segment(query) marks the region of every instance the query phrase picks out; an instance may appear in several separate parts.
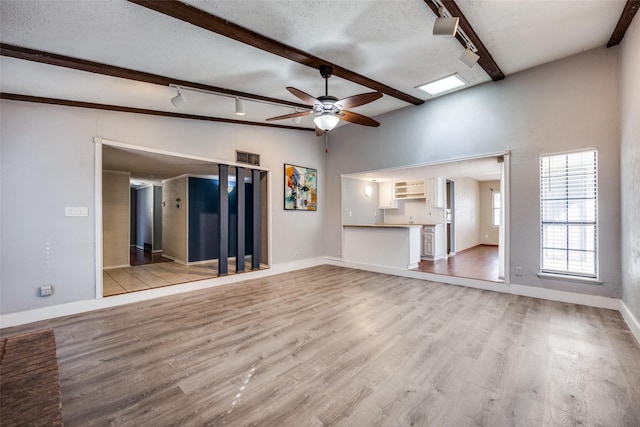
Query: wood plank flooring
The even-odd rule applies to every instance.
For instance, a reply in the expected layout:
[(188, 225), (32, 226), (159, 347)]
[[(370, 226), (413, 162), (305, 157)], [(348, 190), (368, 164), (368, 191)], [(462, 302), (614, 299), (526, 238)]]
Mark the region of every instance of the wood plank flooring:
[(1, 340), (0, 365), (0, 423), (4, 426), (62, 426), (62, 417), (60, 388), (54, 331), (47, 329), (13, 336), (9, 338)]
[(135, 246), (130, 246), (130, 265), (134, 266), (137, 265), (142, 265), (158, 263), (169, 262), (174, 262), (170, 259), (166, 258), (162, 256), (162, 253), (153, 253), (139, 248)]
[(36, 328), (54, 327), (57, 339), (64, 422), (66, 426), (252, 425), (285, 426), (640, 426), (640, 348), (618, 312), (330, 266), (319, 267), (3, 330), (2, 336)]
[(413, 270), (418, 271), (460, 277), (499, 282), (498, 271), (498, 246), (492, 246), (482, 245), (468, 251), (457, 254), (448, 258), (435, 261), (421, 261), (418, 268)]

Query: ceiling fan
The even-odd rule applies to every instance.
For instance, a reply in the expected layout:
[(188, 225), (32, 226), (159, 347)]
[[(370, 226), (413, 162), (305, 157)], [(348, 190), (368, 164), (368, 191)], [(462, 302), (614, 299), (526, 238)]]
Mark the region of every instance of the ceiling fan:
[(373, 92), (360, 94), (341, 99), (328, 95), (328, 80), (331, 76), (333, 71), (332, 66), (324, 65), (319, 68), (320, 73), (325, 80), (325, 94), (316, 98), (304, 92), (292, 87), (285, 88), (295, 96), (313, 107), (313, 109), (269, 118), (266, 121), (282, 120), (285, 119), (305, 116), (311, 114), (316, 114), (317, 116), (314, 120), (316, 127), (316, 135), (319, 136), (331, 130), (342, 120), (362, 125), (375, 127), (380, 126), (378, 122), (370, 118), (363, 115), (348, 111), (346, 109), (360, 106), (376, 100), (384, 96), (379, 92)]

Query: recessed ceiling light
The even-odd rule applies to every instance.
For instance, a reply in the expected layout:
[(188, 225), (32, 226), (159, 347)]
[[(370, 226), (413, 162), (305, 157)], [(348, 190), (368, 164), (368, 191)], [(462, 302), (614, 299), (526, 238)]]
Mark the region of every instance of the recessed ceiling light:
[(449, 91), (467, 84), (468, 83), (457, 74), (453, 74), (446, 77), (415, 87), (426, 92), (433, 96)]

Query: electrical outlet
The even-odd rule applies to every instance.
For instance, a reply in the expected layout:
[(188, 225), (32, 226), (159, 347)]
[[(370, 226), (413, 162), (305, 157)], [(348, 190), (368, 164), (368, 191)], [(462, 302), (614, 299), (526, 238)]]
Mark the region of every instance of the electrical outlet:
[(51, 296), (53, 292), (53, 286), (51, 285), (44, 285), (40, 287), (40, 296), (43, 297), (47, 296)]
[(522, 276), (523, 274), (522, 267), (515, 267), (515, 275), (518, 276)]

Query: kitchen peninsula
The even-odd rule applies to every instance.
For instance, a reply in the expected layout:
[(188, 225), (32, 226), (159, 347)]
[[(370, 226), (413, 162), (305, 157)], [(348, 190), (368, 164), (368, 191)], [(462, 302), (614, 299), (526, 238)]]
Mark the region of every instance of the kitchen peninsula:
[(400, 225), (388, 224), (371, 224), (369, 225), (344, 225), (343, 244), (344, 251), (343, 256), (343, 261), (386, 267), (409, 269), (417, 268), (421, 258), (421, 239), (422, 225), (414, 224)]

